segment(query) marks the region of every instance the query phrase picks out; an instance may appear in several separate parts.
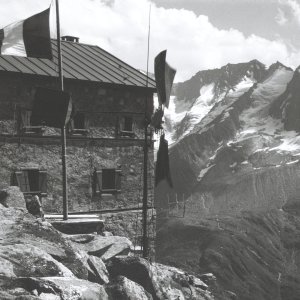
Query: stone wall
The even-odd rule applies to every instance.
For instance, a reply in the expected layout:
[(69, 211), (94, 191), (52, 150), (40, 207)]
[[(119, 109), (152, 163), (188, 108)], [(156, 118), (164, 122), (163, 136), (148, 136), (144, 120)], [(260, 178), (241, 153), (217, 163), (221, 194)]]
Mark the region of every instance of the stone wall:
[[(76, 111), (84, 112), (89, 121), (89, 129), (88, 137), (110, 137), (114, 138), (116, 134), (115, 130), (117, 125), (118, 119), (122, 116), (132, 116), (134, 122), (135, 138), (141, 138), (144, 124), (145, 101), (147, 98), (147, 111), (151, 117), (153, 109), (153, 91), (142, 88), (117, 85), (105, 85), (100, 83), (69, 80), (65, 80), (65, 91), (70, 93)], [(52, 88), (56, 89), (58, 85), (57, 79), (44, 76), (34, 76), (21, 74), (5, 73), (0, 73), (0, 134), (10, 134), (17, 133), (18, 108), (31, 110), (37, 86)], [(58, 130), (46, 128), (43, 135), (59, 135), (60, 131)]]
[[(73, 80), (65, 80), (65, 90), (71, 94), (73, 103), (77, 111), (84, 112), (89, 121), (88, 133), (83, 136), (67, 136), (67, 163), (69, 206), (70, 211), (86, 211), (130, 207), (137, 207), (142, 200), (143, 152), (143, 147), (145, 99), (148, 103), (147, 112), (150, 116), (153, 110), (153, 91), (149, 89), (134, 87)], [(36, 87), (40, 86), (52, 88), (58, 88), (58, 78), (2, 72), (0, 78), (0, 188), (5, 188), (11, 184), (11, 174), (16, 170), (28, 168), (35, 168), (47, 170), (47, 198), (43, 199), (43, 206), (46, 212), (62, 212), (62, 170), (61, 161), (60, 130), (46, 127), (42, 136), (22, 136), (17, 130), (18, 108), (25, 109), (31, 109), (33, 103)], [(92, 190), (92, 175), (95, 168), (99, 170), (107, 168), (121, 169), (121, 192), (104, 195), (99, 193), (95, 195)], [(118, 119), (124, 116), (132, 116), (134, 123), (134, 135), (129, 137), (117, 137)], [(153, 164), (150, 164), (149, 177), (149, 193), (153, 188), (152, 182), (153, 170)], [(152, 146), (149, 144), (149, 160), (153, 162)]]
[[(80, 145), (68, 145), (67, 150), (67, 163), (68, 183), (69, 207), (71, 211), (84, 211), (111, 208), (137, 207), (138, 203), (142, 201), (142, 192), (143, 184), (142, 180), (143, 168), (143, 156), (142, 147), (138, 145), (123, 147), (121, 144), (117, 147), (99, 147), (96, 142), (91, 145), (90, 144)], [(47, 170), (47, 198), (43, 200), (43, 206), (46, 212), (61, 212), (62, 206), (62, 200), (61, 149), (60, 145), (25, 144), (9, 143), (1, 143), (0, 148), (0, 189), (5, 188), (10, 185), (11, 174), (16, 170), (23, 168), (35, 168)], [(99, 170), (103, 168), (116, 168), (120, 167), (122, 172), (121, 183), (121, 192), (113, 194), (101, 195), (102, 194), (93, 195), (92, 188), (92, 175), (95, 167)], [(153, 188), (151, 180), (149, 178), (149, 191)], [(153, 176), (153, 169), (149, 169), (149, 177)]]

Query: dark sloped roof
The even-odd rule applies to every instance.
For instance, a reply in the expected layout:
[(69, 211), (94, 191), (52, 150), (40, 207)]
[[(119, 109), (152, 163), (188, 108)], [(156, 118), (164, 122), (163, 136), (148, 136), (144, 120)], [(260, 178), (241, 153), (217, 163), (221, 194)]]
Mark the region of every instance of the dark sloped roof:
[[(142, 87), (146, 87), (147, 76), (101, 48), (97, 46), (90, 45), (73, 42), (62, 41), (63, 66), (64, 72), (64, 78), (106, 83)], [(4, 55), (0, 56), (0, 71), (16, 72), (25, 74), (51, 76), (58, 76), (57, 57), (57, 50), (56, 41), (52, 39), (53, 60), (46, 59), (32, 58)], [(155, 81), (149, 77), (148, 80), (148, 88), (155, 88)]]

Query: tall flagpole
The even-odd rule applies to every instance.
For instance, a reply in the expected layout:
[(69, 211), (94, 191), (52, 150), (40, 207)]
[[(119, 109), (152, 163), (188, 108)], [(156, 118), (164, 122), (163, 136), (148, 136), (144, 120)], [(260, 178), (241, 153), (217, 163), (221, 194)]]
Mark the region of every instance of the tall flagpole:
[[(145, 109), (145, 114), (144, 137), (144, 161), (143, 184), (143, 210), (142, 208), (143, 216), (143, 237), (142, 235), (143, 258), (148, 258), (149, 256), (148, 230), (148, 127), (149, 123), (147, 111), (148, 107), (148, 93), (146, 90)], [(150, 34), (150, 24), (151, 8), (150, 4), (149, 15), (149, 20), (148, 37), (147, 60), (147, 68), (146, 87), (148, 87), (148, 82), (149, 60), (149, 56)]]
[[(62, 168), (63, 190), (63, 219), (66, 220), (68, 219), (68, 204), (67, 183), (66, 158), (66, 129), (65, 124), (64, 124), (61, 129), (61, 135), (62, 157)], [(57, 38), (58, 60), (59, 83), (59, 89), (64, 92), (63, 71), (62, 61), (61, 44), (60, 28), (59, 7), (59, 0), (56, 0), (56, 16)]]

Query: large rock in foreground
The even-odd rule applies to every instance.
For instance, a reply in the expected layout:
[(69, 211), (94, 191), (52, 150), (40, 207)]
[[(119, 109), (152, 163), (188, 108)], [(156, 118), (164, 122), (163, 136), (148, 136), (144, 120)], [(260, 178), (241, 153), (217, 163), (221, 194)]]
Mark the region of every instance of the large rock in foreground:
[(132, 242), (125, 237), (112, 236), (86, 235), (82, 234), (84, 235), (79, 235), (79, 237), (75, 236), (70, 236), (68, 237), (71, 241), (75, 243), (78, 248), (87, 252), (88, 254), (99, 257), (104, 261), (106, 261), (117, 255), (125, 255), (129, 254), (131, 247), (132, 249)]
[(29, 244), (40, 249), (68, 268), (76, 277), (83, 279), (88, 279), (89, 268), (88, 265), (83, 262), (81, 253), (73, 246), (71, 242), (65, 239), (62, 234), (53, 228), (50, 223), (41, 221), (41, 219), (37, 219), (23, 209), (13, 208), (6, 208), (0, 205), (0, 247), (17, 244), (20, 245)]
[(212, 300), (210, 293), (206, 291), (207, 287), (201, 280), (188, 275), (177, 269), (156, 264), (152, 264), (145, 260), (136, 257), (124, 256), (116, 256), (120, 254), (128, 254), (132, 243), (126, 238), (112, 236), (104, 237), (93, 234), (85, 235), (67, 236), (59, 232), (49, 223), (35, 218), (23, 209), (17, 208), (8, 208), (0, 205), (0, 299), (11, 300), (143, 300), (203, 299)]
[(153, 299), (152, 295), (145, 290), (142, 286), (135, 282), (123, 276), (117, 276), (117, 278), (109, 284), (107, 288), (109, 295), (113, 298), (111, 299), (126, 300), (131, 300), (135, 299), (140, 300), (153, 300)]
[[(36, 247), (29, 244), (12, 244), (8, 245), (0, 245), (0, 275), (4, 275), (13, 277), (18, 276), (24, 277), (27, 276), (33, 276), (40, 277), (53, 276), (74, 277), (73, 273), (67, 268), (62, 264), (54, 259), (47, 253), (41, 249)], [(7, 270), (9, 270), (9, 274), (7, 274)]]
[[(19, 300), (29, 300), (33, 299), (52, 300), (107, 300), (109, 299), (104, 287), (96, 283), (93, 283), (88, 281), (75, 278), (65, 277), (34, 277), (24, 278), (7, 279), (1, 279), (1, 288), (6, 290), (6, 294), (13, 296), (17, 289), (21, 292)], [(12, 297), (7, 296), (7, 298), (0, 298), (3, 299), (17, 299)]]
[(24, 196), (19, 187), (15, 186), (11, 186), (1, 191), (0, 192), (6, 194), (5, 201), (1, 204), (10, 207), (16, 207), (24, 209), (26, 209), (26, 204)]
[(144, 259), (136, 257), (114, 257), (108, 264), (108, 269), (112, 276), (123, 276), (137, 283), (145, 289), (150, 294), (151, 294), (154, 300), (165, 299), (197, 299), (199, 300), (210, 299), (211, 295), (207, 290), (208, 286), (199, 279), (189, 275), (181, 270), (155, 263), (151, 263)]

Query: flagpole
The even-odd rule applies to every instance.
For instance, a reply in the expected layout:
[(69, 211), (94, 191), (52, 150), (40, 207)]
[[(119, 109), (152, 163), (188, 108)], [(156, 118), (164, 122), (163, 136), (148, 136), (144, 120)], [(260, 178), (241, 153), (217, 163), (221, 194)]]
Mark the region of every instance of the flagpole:
[[(145, 107), (145, 114), (144, 137), (144, 161), (143, 184), (143, 210), (142, 208), (143, 216), (143, 231), (142, 242), (143, 254), (142, 252), (143, 258), (147, 259), (149, 256), (148, 230), (148, 221), (147, 223), (148, 215), (148, 160), (148, 128), (149, 122), (147, 113), (148, 105), (148, 93), (146, 90)], [(149, 24), (148, 31), (147, 54), (147, 70), (146, 85), (146, 89), (148, 86), (148, 82), (149, 60), (149, 56), (150, 34), (150, 24), (151, 8), (150, 4), (149, 13)]]
[[(62, 157), (62, 168), (63, 190), (63, 220), (67, 220), (68, 218), (68, 203), (67, 184), (67, 180), (66, 159), (66, 129), (65, 124), (64, 124), (61, 129), (61, 135)], [(59, 0), (56, 0), (56, 16), (57, 38), (58, 61), (59, 85), (59, 89), (64, 92), (63, 70), (62, 62), (61, 43), (60, 28), (59, 7)]]

